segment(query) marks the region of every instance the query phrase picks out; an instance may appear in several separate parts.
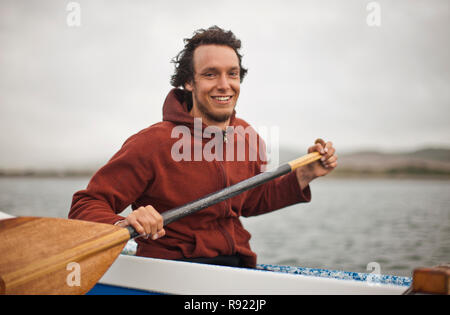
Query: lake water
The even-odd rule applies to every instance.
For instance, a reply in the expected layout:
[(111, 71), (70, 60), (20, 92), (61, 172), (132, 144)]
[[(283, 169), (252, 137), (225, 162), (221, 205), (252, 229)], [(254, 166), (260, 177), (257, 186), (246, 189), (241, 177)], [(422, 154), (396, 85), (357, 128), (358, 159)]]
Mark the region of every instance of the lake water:
[[(450, 262), (450, 181), (428, 180), (371, 179), (347, 179), (323, 178), (311, 183), (312, 199), (311, 203), (297, 205), (257, 217), (241, 219), (252, 235), (251, 246), (258, 255), (258, 263), (275, 264), (364, 272), (373, 271), (367, 269), (369, 263), (375, 262), (381, 273), (402, 276), (410, 276), (413, 269), (420, 266), (430, 266)], [(85, 187), (89, 178), (34, 178), (18, 177), (16, 178), (0, 178), (0, 211), (19, 216), (67, 217), (73, 193)]]

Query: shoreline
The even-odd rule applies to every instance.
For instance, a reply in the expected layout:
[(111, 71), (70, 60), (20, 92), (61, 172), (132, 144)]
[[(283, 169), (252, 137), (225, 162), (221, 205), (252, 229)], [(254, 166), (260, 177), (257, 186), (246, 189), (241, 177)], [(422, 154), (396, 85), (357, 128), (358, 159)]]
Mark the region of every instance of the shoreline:
[[(432, 170), (421, 172), (418, 171), (410, 172), (399, 170), (382, 170), (378, 171), (370, 170), (359, 170), (345, 169), (341, 170), (337, 169), (323, 178), (334, 179), (413, 179), (422, 180), (426, 179), (441, 180), (450, 180), (450, 172), (446, 171)], [(51, 171), (47, 170), (43, 171), (34, 171), (30, 170), (24, 171), (0, 171), (0, 178), (81, 178), (91, 178), (95, 173), (95, 171)]]

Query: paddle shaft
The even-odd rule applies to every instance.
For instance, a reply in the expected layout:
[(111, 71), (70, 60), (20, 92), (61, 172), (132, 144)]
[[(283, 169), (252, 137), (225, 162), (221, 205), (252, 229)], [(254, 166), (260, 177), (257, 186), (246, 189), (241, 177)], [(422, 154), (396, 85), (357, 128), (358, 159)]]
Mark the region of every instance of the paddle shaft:
[[(293, 171), (299, 167), (309, 164), (321, 158), (321, 156), (318, 152), (314, 152), (282, 165), (275, 169), (270, 171), (264, 172), (218, 191), (179, 207), (167, 211), (162, 214), (165, 226), (175, 221), (218, 203), (233, 197), (243, 192), (256, 187), (271, 180)], [(141, 235), (131, 226), (126, 227), (130, 233), (130, 238), (135, 238)]]

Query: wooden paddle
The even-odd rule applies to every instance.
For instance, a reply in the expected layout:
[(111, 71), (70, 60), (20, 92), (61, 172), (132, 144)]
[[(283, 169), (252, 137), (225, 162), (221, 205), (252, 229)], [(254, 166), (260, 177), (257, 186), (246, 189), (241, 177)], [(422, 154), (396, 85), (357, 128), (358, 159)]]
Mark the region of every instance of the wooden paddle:
[[(107, 224), (58, 218), (19, 217), (10, 219), (0, 220), (0, 294), (84, 294), (90, 290), (107, 270), (121, 252), (128, 240), (140, 236), (131, 226), (123, 228)], [(174, 221), (225, 200), (319, 159), (321, 154), (314, 152), (280, 166), (274, 170), (260, 174), (180, 207), (167, 211), (163, 213), (164, 226)]]

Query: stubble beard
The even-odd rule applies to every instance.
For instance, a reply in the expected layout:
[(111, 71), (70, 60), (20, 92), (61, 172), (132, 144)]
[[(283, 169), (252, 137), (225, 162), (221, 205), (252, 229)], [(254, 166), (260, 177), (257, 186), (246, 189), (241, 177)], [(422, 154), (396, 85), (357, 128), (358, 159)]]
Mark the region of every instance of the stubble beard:
[[(209, 120), (213, 122), (222, 123), (223, 123), (229, 120), (231, 116), (233, 111), (231, 113), (221, 114), (217, 114), (213, 113), (200, 101), (195, 92), (192, 93), (193, 100), (196, 104), (199, 111)], [(233, 108), (234, 109), (235, 105)]]

